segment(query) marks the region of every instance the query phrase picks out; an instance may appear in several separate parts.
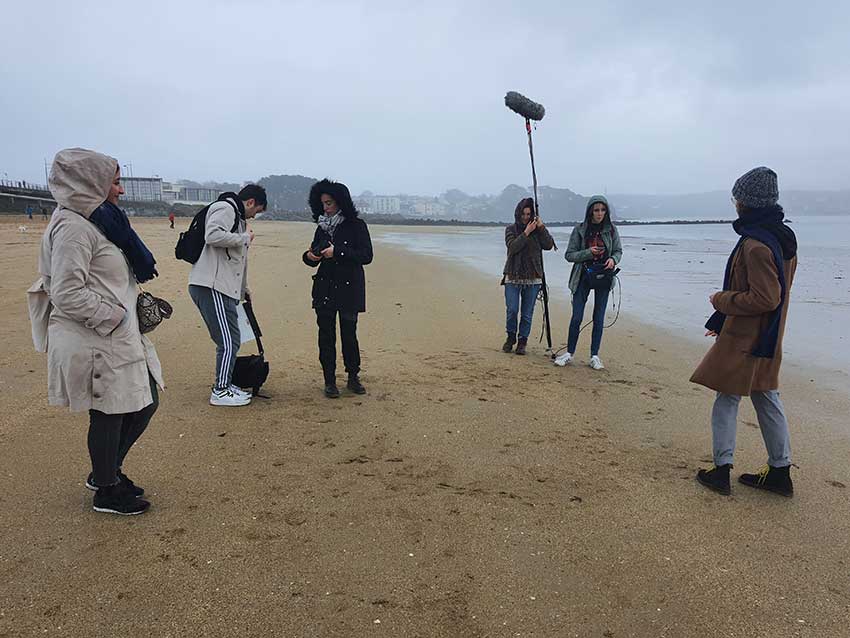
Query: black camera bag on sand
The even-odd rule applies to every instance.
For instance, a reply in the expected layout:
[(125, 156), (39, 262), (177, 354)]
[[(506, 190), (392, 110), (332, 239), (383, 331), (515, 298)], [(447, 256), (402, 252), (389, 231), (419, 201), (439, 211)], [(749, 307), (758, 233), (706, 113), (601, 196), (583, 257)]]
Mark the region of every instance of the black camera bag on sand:
[(264, 351), (261, 340), (261, 332), (250, 300), (247, 300), (242, 304), (255, 336), (258, 350), (258, 354), (237, 356), (232, 378), (232, 383), (241, 389), (251, 390), (254, 397), (270, 398), (259, 394), (260, 389), (267, 379), (269, 372), (269, 364), (264, 358)]

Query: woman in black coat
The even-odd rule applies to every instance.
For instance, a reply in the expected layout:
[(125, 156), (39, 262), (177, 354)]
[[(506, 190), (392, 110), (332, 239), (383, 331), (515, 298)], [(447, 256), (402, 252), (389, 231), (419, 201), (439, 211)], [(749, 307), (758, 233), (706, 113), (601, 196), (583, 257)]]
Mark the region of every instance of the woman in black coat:
[(358, 395), (367, 392), (359, 380), (360, 355), (356, 332), (358, 313), (365, 312), (365, 276), (363, 266), (371, 263), (373, 254), (370, 236), (366, 223), (359, 218), (348, 189), (344, 184), (323, 179), (312, 186), (309, 199), (314, 221), (318, 224), (310, 249), (303, 254), (304, 263), (313, 268), (318, 267), (318, 272), (313, 276), (312, 305), (317, 315), (319, 356), (323, 371), (326, 398), (338, 398), (340, 394), (336, 384), (336, 317), (339, 313), (343, 360), (348, 377), (347, 388)]

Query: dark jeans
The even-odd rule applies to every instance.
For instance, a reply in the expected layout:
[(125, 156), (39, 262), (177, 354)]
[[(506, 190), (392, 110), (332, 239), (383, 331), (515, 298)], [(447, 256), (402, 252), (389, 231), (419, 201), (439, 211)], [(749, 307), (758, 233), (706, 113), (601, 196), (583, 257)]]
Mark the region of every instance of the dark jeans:
[(342, 351), (345, 368), (348, 375), (359, 375), (361, 361), (358, 341), (356, 332), (357, 326), (358, 313), (345, 311), (327, 310), (316, 310), (317, 317), (319, 357), (326, 383), (335, 382), (336, 364), (336, 317), (339, 313), (340, 332), (342, 344)]
[[(584, 317), (584, 312), (590, 291), (587, 281), (583, 276), (577, 290), (572, 298), (572, 318), (570, 322), (567, 349), (571, 354), (575, 354), (582, 322)], [(591, 356), (598, 355), (601, 344), (604, 325), (605, 313), (607, 307), (610, 289), (595, 289), (594, 295), (593, 324), (591, 342)]]
[(527, 339), (531, 332), (534, 308), (541, 285), (519, 285), (506, 282), (504, 287), (506, 306), (506, 332), (510, 335), (517, 335), (517, 320), (519, 314), (519, 337)]
[(151, 376), (150, 380), (153, 402), (138, 412), (122, 414), (108, 414), (95, 410), (90, 410), (90, 425), (88, 433), (88, 445), (92, 466), (94, 484), (98, 486), (114, 485), (118, 480), (117, 475), (129, 450), (145, 430), (158, 407), (158, 393), (155, 382)]

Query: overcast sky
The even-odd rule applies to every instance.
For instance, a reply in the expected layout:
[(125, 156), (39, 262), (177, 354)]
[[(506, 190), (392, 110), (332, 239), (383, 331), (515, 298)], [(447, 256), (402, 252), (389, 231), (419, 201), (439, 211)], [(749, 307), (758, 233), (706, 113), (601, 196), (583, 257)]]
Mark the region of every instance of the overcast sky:
[(132, 163), (135, 175), (241, 182), (274, 173), (328, 176), (347, 182), (354, 192), (433, 194), (455, 187), (470, 193), (496, 193), (509, 183), (530, 184), (530, 169), (523, 120), (503, 106), (504, 92), (516, 89), (548, 109), (534, 136), (539, 182), (585, 193), (680, 193), (729, 188), (738, 174), (763, 163), (778, 170), (782, 188), (850, 189), (850, 4), (842, 2), (608, 2), (390, 1), (360, 2), (190, 1), (118, 3), (34, 0), (3, 3), (0, 43), (0, 177), (44, 182), (43, 160), (65, 146), (87, 146)]

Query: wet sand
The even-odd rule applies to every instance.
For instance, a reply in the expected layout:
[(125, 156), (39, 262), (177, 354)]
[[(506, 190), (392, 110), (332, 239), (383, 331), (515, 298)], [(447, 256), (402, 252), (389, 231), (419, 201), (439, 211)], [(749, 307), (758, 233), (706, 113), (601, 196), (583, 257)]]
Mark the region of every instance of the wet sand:
[[(848, 394), (794, 368), (784, 374), (782, 392), (792, 426), (796, 495), (792, 500), (735, 486), (727, 499), (695, 484), (696, 468), (710, 464), (710, 391), (687, 382), (704, 349), (624, 317), (605, 336), (602, 354), (608, 370), (596, 373), (584, 365), (554, 368), (535, 339), (526, 358), (502, 353), (504, 303), (497, 275), (491, 277), (381, 244), (368, 271), (367, 313), (359, 321), (366, 395), (323, 399), (313, 314), (309, 307), (310, 272), (299, 259), (313, 231), (309, 224), (257, 222), (249, 275), (272, 372), (265, 390), (272, 398), (236, 410), (208, 406), (214, 349), (186, 290), (188, 264), (172, 259), (175, 237), (166, 220), (134, 220), (158, 258), (162, 275), (147, 288), (173, 302), (176, 315), (153, 333), (169, 386), (149, 430), (130, 454), (123, 469), (150, 494), (151, 512), (132, 518), (95, 514), (83, 483), (89, 469), (85, 444), (86, 416), (46, 406), (46, 356), (33, 352), (24, 291), (35, 278), (37, 248), (44, 225), (4, 217), (0, 224), (3, 305), (0, 326), (0, 454), (0, 636), (669, 636), (850, 636), (850, 494)], [(753, 410), (743, 405), (735, 472), (756, 470), (765, 457)], [(563, 304), (553, 307), (557, 337), (563, 338), (568, 313)], [(583, 334), (579, 352), (585, 354), (590, 334)]]

